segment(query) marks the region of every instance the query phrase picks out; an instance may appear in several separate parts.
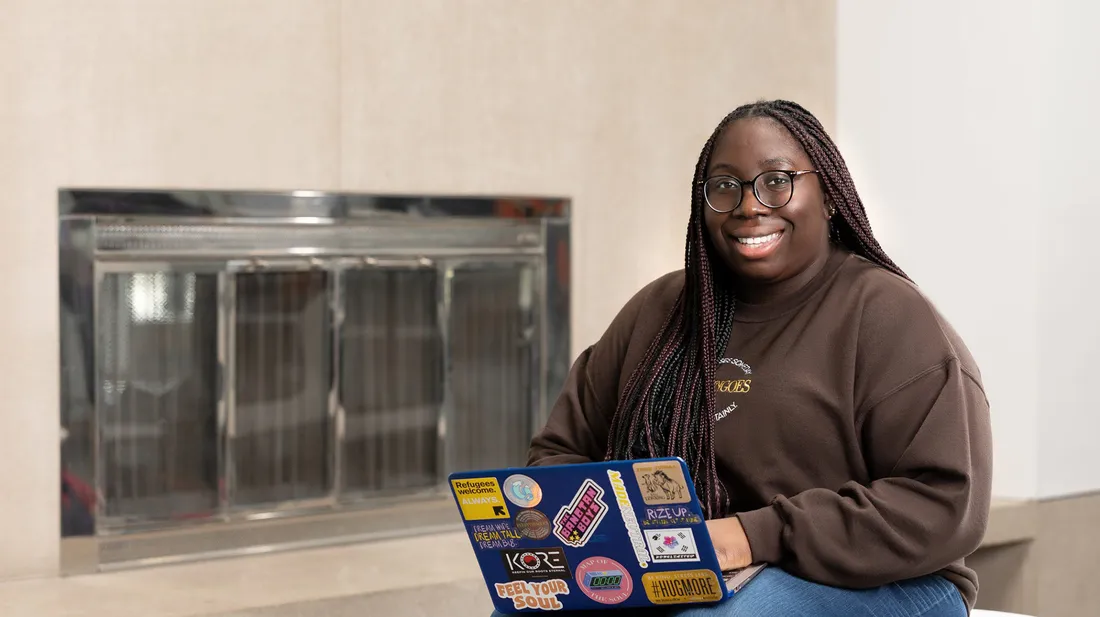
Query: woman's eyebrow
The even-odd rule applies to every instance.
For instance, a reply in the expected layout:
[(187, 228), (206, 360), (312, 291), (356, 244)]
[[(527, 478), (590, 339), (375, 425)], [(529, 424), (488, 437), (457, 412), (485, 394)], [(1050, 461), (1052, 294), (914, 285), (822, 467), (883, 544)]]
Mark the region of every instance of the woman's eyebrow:
[(760, 165), (765, 168), (774, 167), (794, 167), (794, 162), (787, 158), (782, 156), (771, 157), (760, 162)]

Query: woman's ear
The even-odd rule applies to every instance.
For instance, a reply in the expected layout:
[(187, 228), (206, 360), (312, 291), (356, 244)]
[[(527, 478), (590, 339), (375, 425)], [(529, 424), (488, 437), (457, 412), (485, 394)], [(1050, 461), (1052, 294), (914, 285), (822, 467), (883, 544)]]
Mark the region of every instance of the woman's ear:
[(827, 196), (824, 201), (824, 213), (827, 219), (831, 219), (836, 213), (836, 208)]

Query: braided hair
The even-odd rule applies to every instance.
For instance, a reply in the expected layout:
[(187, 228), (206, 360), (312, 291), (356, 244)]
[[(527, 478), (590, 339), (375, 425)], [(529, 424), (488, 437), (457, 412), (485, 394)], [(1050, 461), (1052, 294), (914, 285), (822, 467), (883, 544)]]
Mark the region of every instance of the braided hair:
[(678, 456), (687, 461), (707, 519), (728, 515), (729, 499), (717, 473), (714, 445), (715, 376), (718, 356), (728, 346), (735, 306), (735, 286), (727, 270), (717, 264), (704, 222), (705, 200), (702, 187), (716, 140), (724, 128), (738, 119), (767, 116), (785, 127), (801, 145), (816, 168), (828, 202), (835, 208), (831, 233), (833, 241), (885, 269), (907, 279), (906, 275), (886, 254), (873, 236), (866, 214), (842, 156), (818, 119), (797, 103), (781, 100), (752, 103), (737, 108), (721, 121), (703, 147), (695, 169), (685, 254), (685, 284), (656, 337), (625, 385), (610, 427), (607, 460)]

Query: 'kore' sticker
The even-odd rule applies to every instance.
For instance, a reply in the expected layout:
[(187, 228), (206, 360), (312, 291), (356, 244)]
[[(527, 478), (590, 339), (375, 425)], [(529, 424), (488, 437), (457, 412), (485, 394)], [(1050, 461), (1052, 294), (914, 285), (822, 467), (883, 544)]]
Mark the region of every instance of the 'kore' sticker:
[(638, 563), (641, 568), (648, 568), (650, 556), (646, 549), (646, 542), (638, 522), (625, 485), (620, 472), (613, 470), (608, 470), (607, 472), (617, 503), (622, 519), (626, 528)]
[(452, 484), (463, 516), (465, 520), (479, 520), (509, 518), (508, 510), (496, 478), (489, 477), (460, 480), (452, 480)]
[(567, 580), (572, 577), (564, 551), (561, 547), (510, 550), (500, 551), (510, 580), (536, 580), (559, 579)]
[(569, 594), (568, 586), (564, 580), (553, 579), (540, 582), (517, 581), (509, 583), (495, 583), (495, 590), (498, 597), (502, 599), (511, 599), (516, 610), (528, 608), (547, 610), (562, 610), (562, 603), (556, 596)]
[(602, 499), (604, 491), (598, 484), (591, 479), (585, 479), (572, 501), (566, 506), (562, 507), (554, 519), (553, 534), (568, 546), (575, 548), (583, 547), (589, 540), (609, 509), (607, 505)]

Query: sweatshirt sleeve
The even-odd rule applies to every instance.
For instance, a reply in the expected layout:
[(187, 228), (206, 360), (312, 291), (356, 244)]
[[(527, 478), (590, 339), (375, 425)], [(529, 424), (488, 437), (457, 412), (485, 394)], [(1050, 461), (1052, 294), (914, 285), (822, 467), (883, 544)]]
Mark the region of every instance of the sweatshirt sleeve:
[(792, 496), (777, 496), (768, 507), (739, 514), (755, 561), (777, 564), (797, 575), (825, 584), (851, 588), (866, 588), (933, 573), (973, 552), (980, 544), (987, 525), (991, 488), (991, 435), (988, 404), (980, 383), (953, 358), (926, 370), (872, 404), (862, 417), (861, 433), (870, 483), (848, 482), (834, 490), (814, 488)]
[(528, 466), (539, 466), (603, 461), (606, 452), (610, 424), (618, 402), (618, 389), (628, 349), (632, 340), (636, 338), (639, 316), (655, 287), (668, 277), (663, 277), (639, 291), (620, 311), (603, 335), (596, 343), (583, 351), (574, 363), (567, 377), (561, 393), (551, 411), (546, 425), (533, 438), (528, 455)]

